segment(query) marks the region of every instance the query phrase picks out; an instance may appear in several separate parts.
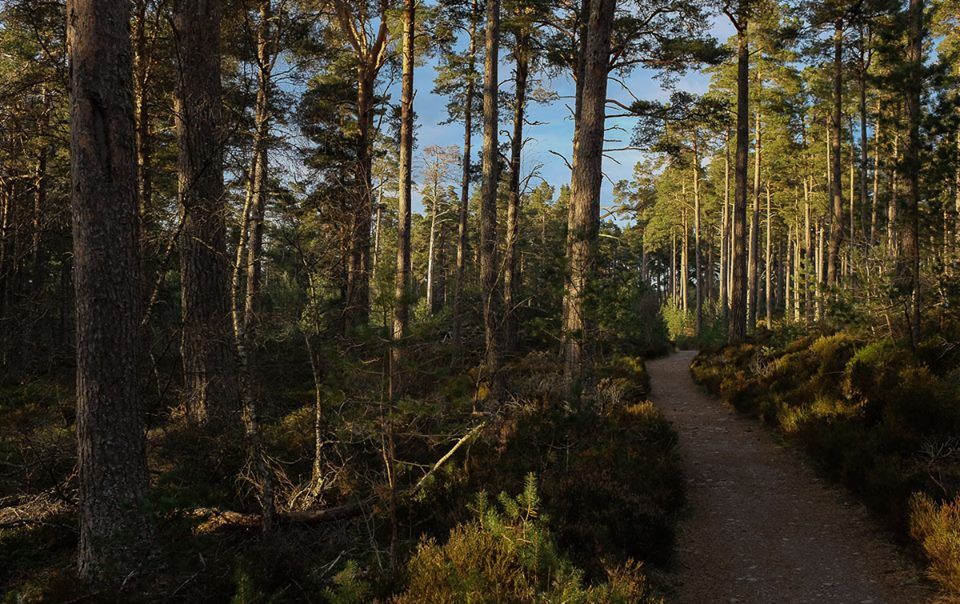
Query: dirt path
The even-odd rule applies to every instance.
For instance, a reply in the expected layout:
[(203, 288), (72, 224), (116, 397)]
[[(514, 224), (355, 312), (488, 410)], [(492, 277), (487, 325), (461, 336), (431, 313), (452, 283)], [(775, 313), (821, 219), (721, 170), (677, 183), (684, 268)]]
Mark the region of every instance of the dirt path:
[(773, 435), (747, 418), (740, 417), (702, 392), (689, 375), (689, 365), (696, 353), (684, 352), (647, 363), (653, 386), (652, 398), (678, 429), (687, 475), (690, 514), (680, 528), (675, 568), (676, 602), (683, 604), (730, 603), (904, 604), (925, 601), (930, 594), (918, 580), (918, 570), (895, 549), (863, 508), (853, 502), (848, 495), (819, 481), (797, 455), (776, 443)]

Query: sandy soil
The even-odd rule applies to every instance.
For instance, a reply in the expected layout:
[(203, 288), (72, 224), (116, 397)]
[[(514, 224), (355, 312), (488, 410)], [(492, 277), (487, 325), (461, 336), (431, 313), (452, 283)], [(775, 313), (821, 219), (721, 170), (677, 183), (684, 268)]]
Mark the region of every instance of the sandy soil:
[(683, 604), (732, 603), (905, 604), (928, 601), (931, 592), (920, 578), (920, 570), (899, 552), (873, 518), (846, 493), (819, 480), (797, 453), (777, 443), (775, 435), (707, 395), (693, 381), (688, 370), (694, 352), (682, 352), (648, 363), (653, 388), (652, 399), (678, 429), (687, 477), (690, 513), (680, 528), (673, 579), (677, 592), (671, 600)]

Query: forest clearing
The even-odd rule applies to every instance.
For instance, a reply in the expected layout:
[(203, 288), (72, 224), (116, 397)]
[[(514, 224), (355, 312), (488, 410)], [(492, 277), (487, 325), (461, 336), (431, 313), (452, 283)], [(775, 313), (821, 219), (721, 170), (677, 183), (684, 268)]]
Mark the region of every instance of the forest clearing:
[(960, 1), (935, 0), (0, 0), (0, 602), (598, 603), (960, 603)]

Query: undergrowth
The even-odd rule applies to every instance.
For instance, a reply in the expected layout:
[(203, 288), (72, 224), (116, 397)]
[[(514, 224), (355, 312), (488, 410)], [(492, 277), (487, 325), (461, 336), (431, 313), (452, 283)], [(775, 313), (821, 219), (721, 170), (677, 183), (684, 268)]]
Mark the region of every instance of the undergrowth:
[[(172, 417), (154, 416), (148, 435), (152, 484), (150, 505), (156, 521), (154, 533), (142, 537), (153, 545), (140, 576), (133, 577), (118, 591), (90, 592), (75, 580), (76, 526), (73, 435), (74, 424), (69, 401), (56, 395), (58, 384), (42, 384), (0, 404), (0, 451), (6, 464), (0, 473), (5, 504), (17, 505), (43, 494), (43, 521), (0, 530), (0, 589), (9, 603), (87, 599), (93, 601), (203, 601), (241, 603), (319, 601), (335, 603), (398, 602), (654, 602), (657, 585), (646, 572), (669, 561), (676, 519), (684, 498), (674, 430), (646, 399), (650, 384), (642, 360), (633, 356), (611, 356), (600, 364), (592, 395), (573, 405), (564, 396), (561, 359), (557, 354), (533, 351), (514, 359), (504, 369), (510, 387), (496, 412), (475, 413), (476, 374), (458, 368), (429, 332), (408, 349), (407, 362), (431, 371), (410, 373), (406, 388), (419, 396), (399, 399), (391, 410), (390, 424), (395, 443), (395, 479), (401, 490), (411, 488), (454, 441), (482, 421), (486, 427), (412, 495), (401, 497), (392, 510), (383, 462), (384, 403), (379, 394), (384, 376), (361, 361), (364, 352), (322, 358), (328, 375), (322, 385), (325, 484), (314, 506), (329, 507), (365, 501), (359, 513), (335, 522), (283, 523), (267, 535), (258, 526), (228, 515), (256, 512), (255, 491), (244, 478), (247, 461), (241, 436), (232, 431), (213, 435), (196, 433)], [(298, 351), (279, 350), (265, 362), (266, 382), (279, 386), (265, 394), (262, 434), (278, 479), (278, 500), (282, 511), (296, 511), (310, 504), (303, 485), (310, 483), (315, 419), (310, 368), (280, 361)], [(500, 496), (495, 504), (477, 493), (520, 493), (519, 497)]]

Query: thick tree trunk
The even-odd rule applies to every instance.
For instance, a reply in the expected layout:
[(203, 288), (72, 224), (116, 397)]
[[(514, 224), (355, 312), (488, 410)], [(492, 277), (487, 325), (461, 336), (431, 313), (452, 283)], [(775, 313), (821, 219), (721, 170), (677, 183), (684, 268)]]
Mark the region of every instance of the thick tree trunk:
[(730, 289), (730, 320), (728, 324), (728, 340), (732, 343), (742, 342), (746, 336), (746, 299), (747, 295), (746, 244), (747, 170), (749, 147), (749, 49), (746, 14), (747, 0), (740, 0), (737, 33), (738, 46), (737, 55), (737, 98), (735, 180), (732, 244), (732, 285)]
[(401, 345), (408, 329), (411, 274), (412, 157), (414, 128), (413, 102), (414, 98), (414, 54), (416, 5), (415, 0), (404, 0), (404, 21), (402, 50), (400, 154), (399, 159), (398, 222), (397, 265), (395, 287), (395, 301), (393, 323), (393, 345), (391, 351), (391, 394), (399, 394), (402, 390), (400, 380)]
[(592, 279), (594, 258), (599, 229), (599, 199), (602, 180), (602, 161), (605, 125), (605, 109), (612, 26), (616, 7), (616, 0), (592, 0), (586, 27), (587, 36), (583, 61), (582, 95), (577, 140), (574, 148), (568, 231), (568, 278), (565, 290), (566, 312), (563, 334), (565, 345), (565, 382), (575, 396), (587, 385), (592, 361), (589, 351), (590, 312), (588, 294)]
[(140, 271), (138, 253), (137, 171), (135, 147), (129, 4), (123, 0), (70, 0), (67, 5), (68, 42), (71, 70), (71, 178), (76, 307), (77, 423), (79, 478), (79, 571), (82, 578), (122, 580), (141, 566), (140, 548), (147, 525), (145, 503), (148, 488), (144, 410), (138, 389), (137, 364), (141, 297)]
[(461, 189), (458, 216), (456, 264), (456, 278), (454, 286), (453, 303), (453, 343), (458, 350), (462, 349), (462, 300), (468, 250), (468, 221), (471, 166), (472, 121), (475, 90), (475, 81), (474, 77), (476, 60), (477, 40), (478, 0), (472, 0), (468, 55), (469, 72), (464, 102), (464, 138), (462, 164)]
[[(505, 255), (504, 262), (504, 306), (505, 310), (504, 349), (509, 352), (515, 347), (517, 324), (515, 313), (515, 299), (518, 288), (518, 261), (517, 246), (519, 239), (520, 207), (520, 174), (524, 127), (527, 83), (529, 66), (529, 32), (525, 24), (517, 34), (514, 52), (516, 65), (515, 78), (515, 101), (511, 147), (509, 194), (507, 214)], [(522, 19), (523, 5), (518, 5), (517, 16)]]
[(840, 250), (844, 237), (841, 144), (843, 66), (843, 19), (838, 17), (835, 22), (833, 39), (834, 49), (833, 76), (833, 106), (830, 132), (832, 148), (831, 155), (832, 161), (830, 167), (831, 172), (832, 208), (826, 278), (828, 288), (838, 285)]
[(497, 287), (498, 275), (497, 248), (497, 191), (499, 178), (498, 159), (498, 117), (499, 103), (498, 88), (499, 84), (498, 75), (500, 25), (500, 0), (486, 0), (485, 65), (484, 65), (482, 186), (480, 212), (480, 267), (482, 291), (483, 319), (485, 339), (485, 374), (491, 383), (496, 383), (499, 369), (500, 338), (498, 321), (500, 317)]
[(347, 268), (346, 298), (344, 312), (344, 326), (347, 330), (366, 324), (369, 317), (369, 280), (370, 246), (372, 214), (372, 158), (375, 70), (364, 61), (358, 67), (357, 99), (358, 140), (357, 145), (356, 184), (357, 188), (349, 240), (350, 244)]
[(236, 380), (230, 335), (223, 174), (223, 145), (219, 40), (220, 24), (220, 4), (218, 0), (175, 2), (173, 15), (179, 67), (176, 106), (176, 120), (179, 149), (179, 191), (183, 221), (180, 238), (182, 350), (188, 419), (200, 426), (212, 419), (222, 422), (236, 398)]

